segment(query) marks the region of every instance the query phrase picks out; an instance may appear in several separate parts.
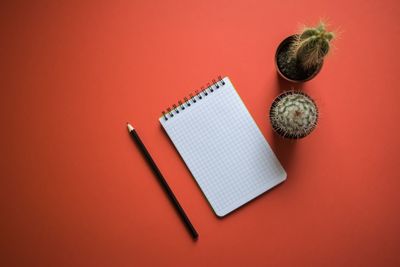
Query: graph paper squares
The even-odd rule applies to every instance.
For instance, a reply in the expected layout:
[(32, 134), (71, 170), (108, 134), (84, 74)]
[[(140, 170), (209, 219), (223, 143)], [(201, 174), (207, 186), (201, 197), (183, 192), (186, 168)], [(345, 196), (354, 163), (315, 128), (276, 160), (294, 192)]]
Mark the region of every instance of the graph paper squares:
[(195, 96), (196, 103), (190, 100), (190, 106), (183, 102), (185, 109), (178, 107), (179, 113), (172, 111), (174, 116), (167, 115), (167, 121), (163, 115), (159, 120), (209, 202), (217, 216), (222, 217), (280, 183), (286, 179), (286, 173), (273, 152), (227, 76), (220, 83), (220, 88), (213, 87), (213, 93), (207, 88), (207, 95), (200, 93), (202, 98)]

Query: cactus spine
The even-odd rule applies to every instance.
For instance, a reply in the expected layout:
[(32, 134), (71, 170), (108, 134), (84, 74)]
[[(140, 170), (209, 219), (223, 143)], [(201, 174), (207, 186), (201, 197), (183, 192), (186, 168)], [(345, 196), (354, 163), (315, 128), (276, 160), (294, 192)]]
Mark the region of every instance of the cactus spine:
[(283, 93), (276, 98), (273, 103), (270, 110), (270, 119), (273, 129), (280, 135), (287, 138), (295, 139), (302, 138), (310, 134), (317, 125), (318, 117), (318, 110), (316, 104), (309, 96), (302, 92), (292, 90)]
[(315, 28), (305, 28), (302, 33), (296, 36), (296, 40), (292, 43), (291, 47), (292, 57), (296, 59), (301, 65), (305, 69), (310, 69), (320, 64), (325, 56), (326, 56), (330, 49), (330, 42), (334, 37), (334, 33), (326, 31), (325, 23), (321, 21)]

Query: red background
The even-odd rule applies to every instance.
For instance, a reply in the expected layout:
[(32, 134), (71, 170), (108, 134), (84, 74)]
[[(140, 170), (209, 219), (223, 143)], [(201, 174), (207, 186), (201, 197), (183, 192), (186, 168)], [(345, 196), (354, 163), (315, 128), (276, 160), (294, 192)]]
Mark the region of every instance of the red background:
[[(2, 2), (0, 8), (1, 52), (0, 141), (1, 154), (0, 205), (0, 265), (5, 266), (366, 266), (400, 266), (400, 230), (399, 119), (400, 5), (395, 1), (282, 1), (18, 1)], [(216, 217), (157, 121), (162, 110), (220, 74), (228, 75), (288, 173), (288, 181), (222, 220)], [(292, 85), (277, 78), (273, 58), (278, 42), (297, 31), (299, 23), (314, 24), (324, 16), (340, 34), (320, 74), (313, 80), (303, 85)], [(318, 101), (321, 117), (318, 128), (308, 137), (296, 143), (274, 137), (268, 119), (268, 110), (274, 97), (291, 86), (301, 88)], [(200, 234), (199, 241), (193, 242), (173, 210), (165, 195), (127, 133), (126, 121), (130, 121), (137, 129)]]

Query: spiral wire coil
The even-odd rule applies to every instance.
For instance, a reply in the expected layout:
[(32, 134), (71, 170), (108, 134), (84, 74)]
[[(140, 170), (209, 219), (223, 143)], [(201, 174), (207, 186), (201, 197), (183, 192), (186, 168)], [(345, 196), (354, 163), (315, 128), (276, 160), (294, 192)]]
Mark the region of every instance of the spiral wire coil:
[(166, 109), (167, 110), (162, 111), (162, 117), (163, 115), (165, 121), (167, 121), (186, 109), (186, 108), (190, 108), (191, 106), (196, 104), (199, 101), (213, 93), (214, 91), (218, 90), (225, 85), (225, 83), (221, 76), (218, 76), (218, 79), (214, 79), (213, 78), (212, 83), (207, 83), (207, 87), (201, 87), (200, 92), (199, 90), (195, 90), (194, 94), (192, 93), (189, 94), (189, 97), (184, 97), (183, 100), (178, 100), (177, 104), (174, 104)]

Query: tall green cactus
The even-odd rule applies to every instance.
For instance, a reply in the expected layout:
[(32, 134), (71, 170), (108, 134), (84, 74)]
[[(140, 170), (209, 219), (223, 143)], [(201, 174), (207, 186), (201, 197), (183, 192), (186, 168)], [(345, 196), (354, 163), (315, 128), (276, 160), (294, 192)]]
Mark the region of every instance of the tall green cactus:
[(304, 137), (311, 133), (314, 128), (316, 127), (318, 119), (318, 110), (316, 104), (309, 96), (302, 92), (293, 90), (280, 94), (274, 101), (270, 110), (270, 119), (273, 129), (280, 135), (287, 138), (296, 139)]
[(297, 59), (297, 63), (298, 61), (304, 69), (309, 69), (319, 65), (330, 50), (330, 42), (335, 36), (333, 32), (327, 32), (326, 30), (325, 23), (321, 21), (315, 28), (305, 28), (301, 34), (297, 35), (296, 40), (292, 43), (291, 48), (292, 56)]

